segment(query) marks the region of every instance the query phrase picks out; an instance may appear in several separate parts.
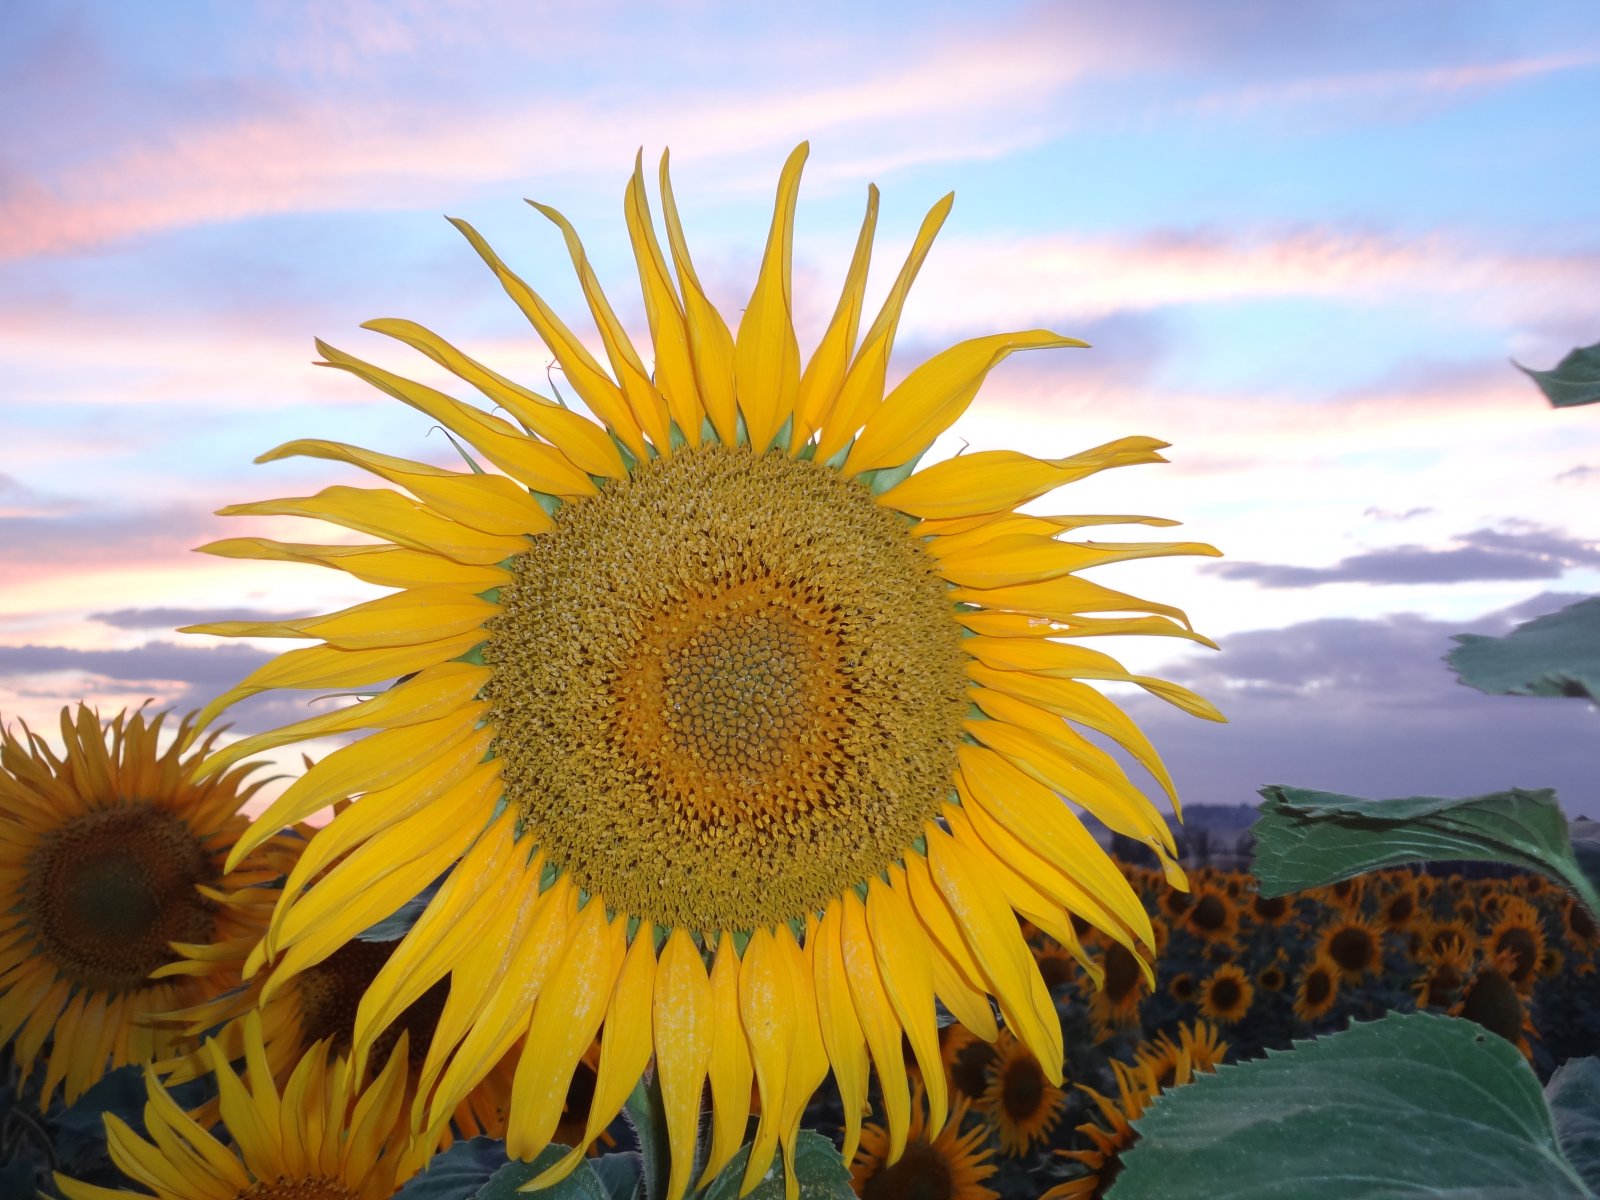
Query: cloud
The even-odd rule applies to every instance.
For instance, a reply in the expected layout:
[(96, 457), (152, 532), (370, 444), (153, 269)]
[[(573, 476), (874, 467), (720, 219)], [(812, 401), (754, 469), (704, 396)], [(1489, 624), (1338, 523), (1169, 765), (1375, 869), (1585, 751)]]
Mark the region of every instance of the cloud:
[(59, 573), (63, 568), (85, 570), (169, 560), (185, 553), (216, 529), (208, 515), (176, 506), (169, 508), (112, 512), (100, 509), (55, 515), (0, 516), (0, 563), (11, 582)]
[(1230, 720), (1224, 727), (1198, 722), (1157, 701), (1134, 695), (1122, 701), (1160, 749), (1185, 800), (1197, 803), (1253, 803), (1261, 785), (1286, 784), (1376, 798), (1412, 795), (1467, 796), (1513, 787), (1554, 787), (1566, 813), (1600, 816), (1600, 794), (1594, 786), (1593, 741), (1600, 716), (1592, 705), (1570, 700), (1486, 696), (1460, 684), (1442, 660), (1456, 632), (1505, 633), (1516, 623), (1570, 604), (1578, 595), (1546, 593), (1473, 621), (1458, 623), (1403, 613), (1372, 619), (1323, 619), (1229, 635), (1218, 654), (1171, 662), (1151, 673), (1188, 685), (1218, 704)]
[(244, 607), (230, 608), (199, 608), (153, 607), (149, 608), (132, 608), (90, 613), (89, 619), (116, 628), (128, 630), (166, 629), (183, 626), (230, 620), (265, 622), (286, 620), (305, 615), (301, 613), (288, 613)]
[(175, 682), (209, 685), (219, 692), (275, 656), (248, 646), (236, 645), (200, 647), (157, 641), (133, 648), (88, 650), (42, 645), (0, 646), (0, 677), (74, 671), (126, 682)]
[(1559, 578), (1568, 568), (1600, 567), (1600, 543), (1565, 536), (1556, 531), (1526, 522), (1511, 522), (1513, 530), (1481, 529), (1457, 536), (1458, 546), (1444, 550), (1412, 545), (1370, 551), (1347, 557), (1330, 567), (1317, 568), (1282, 564), (1239, 562), (1206, 564), (1202, 569), (1227, 579), (1253, 582), (1264, 587), (1302, 588), (1334, 583), (1362, 583), (1384, 585), (1429, 584)]
[(1234, 232), (1173, 228), (1140, 234), (1086, 237), (1050, 234), (1030, 237), (952, 236), (942, 241), (923, 304), (936, 314), (946, 314), (947, 328), (961, 328), (980, 312), (988, 326), (1014, 328), (1122, 312), (1284, 297), (1346, 300), (1377, 306), (1410, 305), (1421, 297), (1448, 298), (1456, 310), (1488, 317), (1510, 316), (1523, 321), (1564, 316), (1587, 305), (1600, 269), (1600, 251), (1578, 249), (1563, 255), (1496, 250), (1462, 236), (1440, 233), (1418, 236), (1333, 225)]
[(1402, 522), (1420, 516), (1431, 514), (1435, 509), (1425, 506), (1416, 506), (1403, 511), (1394, 511), (1376, 507), (1370, 507), (1365, 510), (1362, 515), (1377, 520), (1389, 522)]

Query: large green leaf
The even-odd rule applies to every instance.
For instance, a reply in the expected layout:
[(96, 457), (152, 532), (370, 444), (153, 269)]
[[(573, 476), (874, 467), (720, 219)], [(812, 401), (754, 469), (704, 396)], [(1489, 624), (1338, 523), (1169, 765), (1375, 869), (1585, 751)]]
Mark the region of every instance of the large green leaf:
[(524, 1200), (532, 1194), (546, 1200), (610, 1200), (610, 1193), (590, 1165), (587, 1159), (582, 1160), (569, 1175), (559, 1182), (534, 1192), (520, 1191), (524, 1186), (567, 1154), (568, 1148), (561, 1146), (546, 1147), (532, 1162), (512, 1161), (502, 1166), (486, 1184), (474, 1194), (473, 1200)]
[(1501, 638), (1461, 633), (1453, 636), (1460, 645), (1446, 654), (1446, 660), (1464, 683), (1488, 694), (1576, 697), (1600, 702), (1600, 597), (1591, 597), (1523, 624)]
[(1228, 1066), (1164, 1094), (1135, 1125), (1140, 1141), (1122, 1156), (1123, 1170), (1108, 1193), (1110, 1200), (1489, 1200), (1593, 1200), (1576, 1169), (1563, 1154), (1536, 1076), (1513, 1046), (1470, 1022), (1428, 1014), (1395, 1014), (1249, 1062)]
[[(797, 1138), (795, 1152), (795, 1172), (800, 1200), (855, 1200), (849, 1173), (841, 1160), (839, 1149), (825, 1137), (810, 1131), (802, 1131)], [(698, 1200), (737, 1200), (749, 1150), (748, 1144), (741, 1148), (702, 1194)], [(744, 1200), (784, 1200), (784, 1174), (781, 1156), (774, 1156), (771, 1167)]]
[(396, 1194), (396, 1200), (470, 1200), (508, 1161), (503, 1141), (486, 1137), (475, 1137), (457, 1141), (444, 1151), (433, 1156), (423, 1171), (409, 1180)]
[(1556, 1070), (1545, 1089), (1545, 1099), (1552, 1112), (1559, 1145), (1591, 1190), (1600, 1193), (1600, 1058), (1571, 1059)]
[(1576, 893), (1591, 910), (1600, 913), (1600, 898), (1575, 859), (1565, 819), (1550, 789), (1508, 791), (1459, 799), (1424, 797), (1372, 800), (1274, 784), (1261, 789), (1263, 804), (1251, 831), (1256, 838), (1253, 871), (1264, 894), (1271, 896), (1322, 885), (1381, 868), (1419, 861), (1472, 860), (1508, 863), (1553, 876)]
[(1554, 407), (1578, 406), (1600, 401), (1600, 344), (1572, 350), (1550, 371), (1531, 370), (1513, 361), (1513, 365), (1530, 377)]

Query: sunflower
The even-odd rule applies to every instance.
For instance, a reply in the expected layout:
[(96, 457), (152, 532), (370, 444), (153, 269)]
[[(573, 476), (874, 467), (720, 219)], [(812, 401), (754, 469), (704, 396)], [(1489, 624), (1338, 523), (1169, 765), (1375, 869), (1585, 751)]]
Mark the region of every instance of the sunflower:
[(1079, 1125), (1076, 1130), (1091, 1142), (1091, 1149), (1074, 1151), (1056, 1150), (1057, 1155), (1077, 1162), (1086, 1168), (1088, 1173), (1042, 1192), (1040, 1200), (1095, 1200), (1104, 1196), (1120, 1171), (1120, 1155), (1135, 1143), (1138, 1136), (1132, 1125), (1162, 1090), (1148, 1067), (1112, 1060), (1110, 1064), (1117, 1082), (1118, 1096), (1113, 1099), (1083, 1084), (1076, 1086), (1094, 1101), (1101, 1117)]
[(1308, 962), (1299, 979), (1293, 1011), (1296, 1017), (1306, 1023), (1314, 1023), (1331, 1011), (1337, 1001), (1342, 973), (1338, 965), (1319, 955)]
[(1187, 910), (1187, 929), (1204, 942), (1212, 944), (1224, 944), (1232, 941), (1238, 931), (1239, 917), (1237, 905), (1225, 890), (1207, 887), (1195, 887), (1193, 902)]
[(1053, 991), (1072, 982), (1078, 977), (1078, 960), (1071, 952), (1053, 942), (1048, 942), (1044, 945), (1030, 944), (1030, 948), (1037, 966), (1048, 988)]
[(1324, 929), (1319, 940), (1319, 954), (1338, 967), (1345, 981), (1356, 984), (1365, 974), (1380, 972), (1383, 958), (1383, 935), (1381, 929), (1372, 921), (1352, 915), (1346, 915), (1333, 920)]
[(1509, 956), (1508, 976), (1516, 987), (1525, 994), (1530, 991), (1539, 973), (1540, 961), (1547, 943), (1538, 911), (1519, 898), (1508, 898), (1500, 916), (1485, 939), (1484, 955), (1492, 959), (1504, 954)]
[(987, 1088), (978, 1106), (996, 1130), (1002, 1153), (1012, 1157), (1026, 1154), (1034, 1143), (1046, 1138), (1060, 1116), (1066, 1097), (1025, 1044), (1003, 1032), (996, 1044), (996, 1059), (986, 1070)]
[[(392, 1195), (427, 1159), (398, 1134), (403, 1074), (400, 1055), (365, 1089), (354, 1086), (346, 1060), (331, 1055), (327, 1043), (320, 1043), (300, 1060), (280, 1092), (267, 1069), (259, 1021), (247, 1021), (248, 1083), (242, 1081), (219, 1046), (208, 1042), (208, 1053), (220, 1094), (220, 1112), (233, 1148), (218, 1140), (176, 1103), (147, 1066), (146, 1140), (113, 1113), (104, 1117), (111, 1160), (130, 1178), (152, 1189), (158, 1200), (381, 1200)], [(57, 1183), (67, 1200), (147, 1200), (147, 1193), (106, 1189), (56, 1175)]]
[[(274, 876), (294, 850), (273, 830), (223, 865), (248, 822), (236, 810), (264, 781), (245, 783), (254, 764), (198, 779), (197, 765), (217, 734), (206, 735), (191, 756), (179, 750), (199, 729), (193, 716), (180, 720), (175, 744), (159, 750), (166, 714), (120, 713), (103, 727), (94, 710), (82, 705), (61, 711), (62, 754), (58, 758), (43, 737), (22, 725), (22, 736), (0, 730), (0, 876), (11, 893), (0, 921), (0, 1042), (11, 1041), (25, 1075), (44, 1060), (42, 1104), (61, 1086), (69, 1104), (112, 1068), (165, 1056), (183, 1044), (183, 1033), (155, 1017), (220, 993), (239, 984), (238, 963), (264, 930), (266, 913), (253, 899), (255, 885)], [(195, 956), (179, 966), (173, 943), (194, 950)]]
[(1448, 1011), (1448, 1015), (1470, 1020), (1513, 1044), (1531, 1061), (1532, 1049), (1528, 1035), (1535, 1032), (1528, 1010), (1512, 976), (1518, 964), (1514, 952), (1505, 949), (1493, 961), (1481, 963)]
[(1477, 951), (1478, 941), (1473, 925), (1469, 922), (1457, 919), (1432, 922), (1420, 946), (1420, 954), (1431, 961), (1445, 954), (1464, 954), (1469, 962)]
[(1199, 987), (1199, 1011), (1206, 1019), (1224, 1024), (1233, 1024), (1243, 1019), (1253, 1003), (1255, 989), (1246, 973), (1237, 965), (1230, 963), (1218, 967)]
[(1257, 891), (1251, 898), (1249, 911), (1258, 924), (1271, 927), (1278, 927), (1284, 924), (1294, 916), (1294, 907), (1288, 895), (1265, 896)]
[(1594, 915), (1574, 896), (1568, 896), (1561, 910), (1564, 923), (1565, 938), (1577, 951), (1591, 955), (1600, 943), (1600, 926), (1596, 922)]
[(1103, 984), (1092, 992), (1090, 998), (1090, 1013), (1099, 1028), (1108, 1036), (1119, 1030), (1138, 1024), (1140, 1004), (1146, 992), (1146, 965), (1139, 957), (1118, 942), (1107, 946), (1102, 958)]
[(1287, 983), (1287, 975), (1281, 963), (1274, 962), (1263, 967), (1257, 974), (1255, 983), (1263, 992), (1274, 993), (1282, 991)]
[(971, 1102), (981, 1099), (987, 1089), (987, 1074), (989, 1066), (997, 1060), (997, 1054), (993, 1043), (980, 1038), (957, 1022), (940, 1028), (939, 1037), (941, 1056), (948, 1082)]
[[(1041, 329), (974, 338), (932, 357), (885, 395), (886, 370), (906, 292), (949, 209), (948, 196), (928, 216), (882, 310), (856, 346), (877, 201), (875, 188), (836, 313), (803, 369), (790, 316), (792, 227), (804, 145), (785, 163), (762, 267), (735, 333), (710, 304), (690, 260), (663, 159), (660, 179), (668, 252), (658, 242), (637, 162), (624, 204), (653, 345), (653, 373), (624, 332), (569, 222), (538, 204), (564, 235), (611, 372), (465, 221), (455, 223), (543, 339), (589, 417), (509, 380), (408, 320), (369, 322), (483, 393), (509, 420), (320, 343), (324, 360), (427, 414), (488, 463), (457, 472), (321, 439), (290, 442), (262, 458), (308, 455), (351, 464), (405, 490), (332, 486), (314, 496), (232, 506), (224, 514), (311, 517), (385, 539), (377, 544), (321, 546), (240, 537), (206, 547), (216, 554), (318, 563), (400, 591), (306, 621), (195, 626), (208, 634), (309, 639), (216, 700), (213, 711), (272, 687), (391, 687), (342, 709), (246, 739), (210, 760), (219, 771), (241, 755), (327, 733), (372, 731), (314, 766), (256, 823), (255, 837), (348, 794), (362, 796), (322, 832), (349, 853), (302, 893), (286, 893), (259, 954), (301, 971), (444, 873), (446, 882), (370, 987), (356, 1018), (355, 1058), (418, 993), (453, 972), (451, 996), (428, 1055), (423, 1123), (438, 1123), (521, 1035), (507, 1147), (526, 1160), (549, 1144), (577, 1057), (604, 1026), (593, 1122), (608, 1123), (654, 1053), (668, 1115), (672, 1196), (687, 1189), (702, 1082), (709, 1077), (715, 1117), (706, 1179), (731, 1159), (744, 1128), (752, 1077), (763, 1100), (743, 1186), (760, 1179), (830, 1068), (846, 1100), (845, 1158), (854, 1152), (870, 1061), (881, 1081), (893, 1162), (910, 1130), (902, 1033), (923, 1067), (934, 1130), (948, 1109), (936, 1047), (935, 997), (977, 1033), (994, 1032), (987, 996), (1058, 1083), (1064, 1051), (1058, 1017), (1015, 923), (1017, 912), (1072, 949), (1071, 911), (1131, 948), (1152, 939), (1147, 913), (1076, 809), (1152, 849), (1174, 886), (1185, 886), (1165, 820), (1086, 730), (1122, 743), (1170, 794), (1172, 782), (1143, 734), (1086, 680), (1131, 681), (1197, 716), (1221, 716), (1190, 691), (1127, 670), (1081, 638), (1154, 633), (1203, 642), (1178, 611), (1082, 580), (1080, 569), (1121, 559), (1216, 552), (1203, 544), (1061, 540), (1107, 522), (1169, 523), (1151, 517), (1029, 516), (1017, 506), (1101, 469), (1159, 460), (1160, 441), (1134, 436), (1055, 460), (1005, 450), (967, 454), (915, 471), (917, 460), (969, 404), (990, 368), (1015, 350), (1082, 344)], [(539, 1179), (554, 1183), (578, 1161), (574, 1153)]]
[(1173, 975), (1169, 982), (1167, 991), (1169, 996), (1180, 1003), (1187, 1003), (1194, 999), (1198, 989), (1198, 983), (1192, 972), (1180, 972)]
[[(335, 1055), (350, 1055), (358, 1008), (369, 986), (392, 955), (399, 941), (353, 939), (339, 946), (329, 956), (293, 975), (269, 969), (258, 971), (246, 987), (169, 1016), (182, 1019), (192, 1036), (213, 1029), (215, 1043), (234, 1062), (244, 1057), (246, 1018), (258, 1015), (263, 1032), (264, 1052), (273, 1079), (281, 1083), (312, 1047), (325, 1040)], [(362, 1082), (390, 1060), (403, 1033), (407, 1044), (402, 1091), (408, 1106), (414, 1103), (423, 1066), (448, 998), (448, 983), (440, 979), (421, 993), (374, 1039)], [(503, 1058), (457, 1106), (449, 1125), (438, 1130), (437, 1148), (446, 1147), (457, 1136), (503, 1136), (510, 1097), (512, 1063)], [(155, 1065), (170, 1086), (208, 1072), (208, 1055), (196, 1053)], [(270, 888), (261, 891), (274, 896), (278, 889)]]
[(1221, 1038), (1218, 1028), (1204, 1021), (1179, 1024), (1177, 1041), (1165, 1030), (1154, 1039), (1141, 1042), (1134, 1050), (1135, 1065), (1146, 1071), (1158, 1090), (1187, 1083), (1196, 1073), (1209, 1073), (1222, 1063), (1229, 1047)]
[(852, 1188), (864, 1200), (999, 1200), (999, 1193), (982, 1184), (998, 1169), (990, 1160), (994, 1150), (983, 1145), (985, 1128), (978, 1124), (964, 1134), (959, 1132), (968, 1112), (968, 1099), (958, 1095), (949, 1119), (936, 1136), (930, 1136), (924, 1122), (920, 1093), (914, 1095), (906, 1145), (897, 1159), (889, 1159), (891, 1136), (883, 1127), (870, 1122), (863, 1128), (861, 1142), (850, 1165)]
[(1471, 944), (1465, 939), (1445, 938), (1432, 953), (1427, 970), (1416, 986), (1417, 1004), (1419, 1008), (1449, 1008), (1459, 998), (1461, 990), (1470, 977), (1476, 954)]
[(1384, 928), (1391, 931), (1401, 931), (1409, 928), (1419, 912), (1415, 886), (1410, 877), (1403, 876), (1378, 900), (1377, 919)]

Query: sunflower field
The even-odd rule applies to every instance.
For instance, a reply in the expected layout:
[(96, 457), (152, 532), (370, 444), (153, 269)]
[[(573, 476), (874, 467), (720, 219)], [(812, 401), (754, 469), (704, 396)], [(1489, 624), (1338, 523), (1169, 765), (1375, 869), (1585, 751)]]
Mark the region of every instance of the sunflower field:
[[(901, 306), (951, 207), (948, 195), (928, 213), (879, 313), (861, 329), (879, 198), (875, 188), (827, 331), (804, 362), (795, 335), (790, 259), (804, 144), (785, 163), (758, 278), (736, 323), (712, 306), (695, 270), (663, 156), (654, 217), (641, 158), (622, 193), (650, 346), (631, 341), (566, 217), (536, 203), (566, 245), (593, 327), (577, 333), (464, 221), (457, 229), (554, 358), (548, 397), (406, 319), (366, 323), (481, 397), (475, 404), (319, 341), (321, 360), (446, 430), (461, 462), (448, 468), (307, 435), (260, 456), (321, 458), (353, 474), (313, 495), (238, 502), (221, 515), (304, 519), (338, 530), (327, 543), (230, 536), (205, 552), (340, 571), (382, 593), (344, 611), (283, 621), (216, 621), (185, 632), (298, 642), (191, 715), (68, 709), (50, 735), (21, 724), (0, 736), (0, 1194), (79, 1200), (497, 1200), (540, 1191), (555, 1200), (1140, 1198), (1600, 1195), (1600, 1021), (1596, 969), (1600, 843), (1574, 837), (1550, 792), (1372, 801), (1287, 786), (1264, 787), (1249, 870), (1220, 869), (1187, 854), (1155, 798), (1182, 809), (1159, 753), (1102, 685), (1132, 685), (1204, 721), (1224, 714), (1184, 686), (1136, 673), (1097, 646), (1140, 635), (1213, 645), (1179, 609), (1083, 577), (1108, 562), (1218, 553), (1202, 541), (1098, 539), (1102, 526), (1171, 527), (1158, 515), (1036, 512), (1025, 507), (1098, 472), (1162, 462), (1163, 442), (1141, 434), (1053, 457), (997, 449), (920, 462), (1009, 354), (1085, 343), (1045, 329), (1003, 332), (955, 344), (886, 386)], [(1595, 701), (1600, 599), (1490, 639), (1462, 638), (1451, 664), (1475, 688)], [(279, 728), (231, 736), (224, 721), (239, 701), (284, 690), (349, 700)], [(1563, 404), (1589, 402), (1581, 353), (1536, 381)], [(328, 736), (339, 748), (273, 779), (260, 758)]]

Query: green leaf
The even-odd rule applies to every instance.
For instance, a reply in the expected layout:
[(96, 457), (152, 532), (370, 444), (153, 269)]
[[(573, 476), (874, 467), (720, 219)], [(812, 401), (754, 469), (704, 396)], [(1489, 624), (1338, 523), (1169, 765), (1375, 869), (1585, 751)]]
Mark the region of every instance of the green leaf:
[(637, 1151), (621, 1151), (600, 1156), (591, 1160), (591, 1166), (607, 1191), (612, 1200), (637, 1200), (642, 1194), (642, 1157)]
[(1486, 693), (1586, 698), (1600, 703), (1600, 597), (1591, 597), (1518, 626), (1510, 633), (1500, 638), (1468, 634), (1453, 635), (1460, 645), (1445, 655), (1448, 663), (1464, 683)]
[[(848, 1170), (841, 1160), (839, 1149), (825, 1137), (810, 1131), (801, 1131), (795, 1144), (795, 1170), (800, 1200), (855, 1200)], [(698, 1200), (737, 1200), (750, 1147), (743, 1146), (700, 1196)], [(784, 1200), (784, 1173), (781, 1155), (775, 1155), (771, 1167), (744, 1200)]]
[(1530, 377), (1554, 407), (1578, 406), (1600, 401), (1600, 343), (1589, 347), (1573, 349), (1551, 371), (1530, 370), (1513, 361), (1513, 365)]
[(446, 1150), (433, 1156), (423, 1172), (413, 1177), (396, 1193), (395, 1200), (470, 1200), (509, 1161), (502, 1141), (485, 1137), (476, 1137), (455, 1142)]
[(1576, 1169), (1563, 1155), (1536, 1076), (1514, 1047), (1469, 1021), (1416, 1013), (1392, 1015), (1255, 1060), (1225, 1067), (1162, 1095), (1135, 1125), (1140, 1141), (1122, 1155), (1123, 1170), (1108, 1193), (1110, 1200), (1421, 1200), (1593, 1200)]
[(1566, 821), (1549, 788), (1532, 791), (1518, 789), (1459, 799), (1425, 797), (1373, 800), (1273, 784), (1260, 790), (1264, 800), (1251, 831), (1256, 839), (1253, 869), (1264, 895), (1273, 896), (1331, 883), (1380, 868), (1420, 861), (1447, 860), (1493, 861), (1516, 865), (1554, 877), (1576, 893), (1592, 912), (1600, 913), (1600, 898), (1574, 856)]
[(1557, 1069), (1546, 1086), (1544, 1096), (1552, 1112), (1559, 1145), (1591, 1190), (1600, 1193), (1600, 1059), (1590, 1057), (1570, 1060)]
[(568, 1153), (568, 1147), (550, 1145), (531, 1162), (512, 1161), (502, 1166), (474, 1196), (474, 1200), (524, 1200), (531, 1195), (546, 1200), (611, 1200), (608, 1190), (585, 1158), (564, 1180), (533, 1192), (521, 1192), (521, 1188)]
[(653, 1073), (646, 1079), (642, 1077), (625, 1101), (623, 1111), (639, 1145), (640, 1168), (638, 1178), (643, 1195), (654, 1199), (665, 1195), (670, 1171), (670, 1150), (664, 1102), (657, 1079)]

